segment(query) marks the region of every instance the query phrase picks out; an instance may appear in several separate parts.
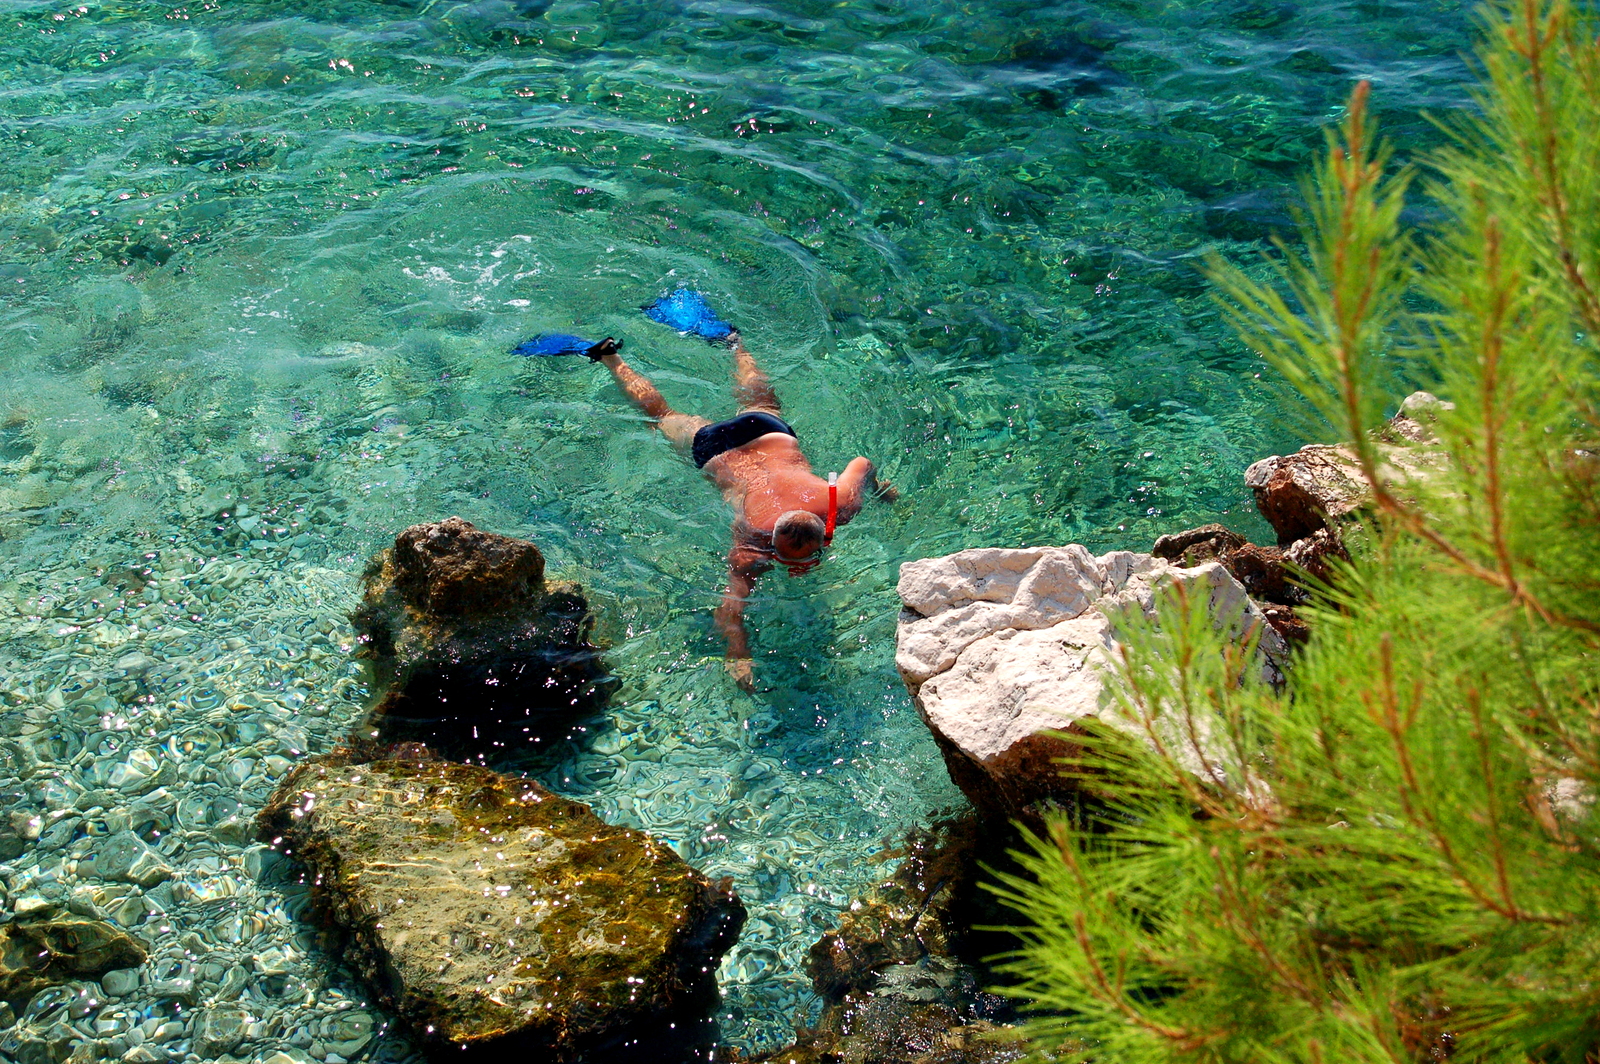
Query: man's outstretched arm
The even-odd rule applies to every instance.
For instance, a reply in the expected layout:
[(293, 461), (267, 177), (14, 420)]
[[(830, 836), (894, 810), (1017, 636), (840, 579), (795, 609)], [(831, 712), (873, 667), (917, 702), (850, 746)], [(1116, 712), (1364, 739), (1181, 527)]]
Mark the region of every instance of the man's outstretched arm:
[(762, 570), (745, 552), (736, 548), (729, 555), (729, 580), (728, 587), (715, 614), (716, 623), (726, 642), (726, 669), (743, 690), (750, 691), (753, 687), (753, 674), (747, 632), (744, 622), (744, 608), (756, 578)]
[(891, 503), (899, 498), (899, 491), (890, 484), (878, 478), (873, 463), (864, 457), (857, 457), (848, 464), (839, 478), (840, 502), (840, 517), (847, 520), (860, 511), (866, 496), (870, 495)]

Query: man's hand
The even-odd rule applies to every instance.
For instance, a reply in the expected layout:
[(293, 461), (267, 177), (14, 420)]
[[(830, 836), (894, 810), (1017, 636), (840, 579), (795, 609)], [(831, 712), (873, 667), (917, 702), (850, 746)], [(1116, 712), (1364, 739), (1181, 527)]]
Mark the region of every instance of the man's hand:
[(744, 692), (749, 693), (754, 691), (753, 668), (753, 662), (751, 658), (745, 657), (730, 657), (725, 660), (725, 667), (728, 674)]
[(618, 354), (623, 346), (623, 341), (617, 340), (611, 337), (607, 337), (600, 342), (590, 347), (584, 354), (592, 361), (601, 362), (605, 357)]
[(897, 488), (886, 480), (876, 479), (876, 497), (887, 503), (894, 503), (899, 499), (900, 494)]

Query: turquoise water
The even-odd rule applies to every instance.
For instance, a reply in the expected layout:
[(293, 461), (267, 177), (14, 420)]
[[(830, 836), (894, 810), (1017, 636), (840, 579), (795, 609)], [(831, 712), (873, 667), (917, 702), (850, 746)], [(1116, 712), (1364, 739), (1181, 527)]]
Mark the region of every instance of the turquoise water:
[[(1411, 147), (1434, 137), (1419, 113), (1463, 104), (1470, 20), (1454, 2), (806, 3), (444, 3), (125, 3), (8, 3), (0, 15), (0, 368), (0, 823), (20, 824), (4, 869), (7, 909), (62, 902), (127, 923), (156, 948), (141, 984), (117, 998), (91, 987), (36, 1001), (0, 1052), (25, 1057), (64, 1024), (120, 1053), (139, 1043), (163, 1059), (201, 1050), (195, 1009), (234, 1000), (257, 1016), (233, 1052), (242, 1060), (290, 1050), (405, 1060), (414, 1050), (310, 935), (297, 875), (252, 842), (249, 820), (293, 758), (331, 748), (361, 711), (346, 619), (364, 560), (407, 524), (453, 515), (540, 543), (554, 573), (586, 587), (621, 690), (599, 734), (535, 769), (549, 785), (670, 840), (708, 874), (734, 876), (752, 922), (722, 969), (724, 1037), (744, 1050), (776, 1045), (810, 1003), (803, 951), (881, 871), (869, 858), (933, 811), (959, 802), (891, 664), (898, 562), (970, 546), (1079, 542), (1145, 550), (1157, 534), (1217, 519), (1263, 536), (1241, 488), (1243, 466), (1286, 445), (1264, 368), (1227, 336), (1196, 267), (1211, 249), (1246, 263), (1286, 221), (1283, 204), (1355, 77), (1371, 77), (1387, 131)], [(845, 529), (824, 567), (803, 580), (768, 576), (750, 606), (760, 691), (744, 696), (723, 677), (713, 627), (730, 514), (589, 363), (509, 358), (507, 348), (539, 330), (616, 336), (680, 409), (729, 416), (727, 353), (644, 322), (636, 307), (682, 283), (706, 292), (765, 363), (819, 472), (868, 454), (904, 494)], [(80, 868), (100, 837), (131, 827), (157, 845), (176, 878), (144, 891)]]

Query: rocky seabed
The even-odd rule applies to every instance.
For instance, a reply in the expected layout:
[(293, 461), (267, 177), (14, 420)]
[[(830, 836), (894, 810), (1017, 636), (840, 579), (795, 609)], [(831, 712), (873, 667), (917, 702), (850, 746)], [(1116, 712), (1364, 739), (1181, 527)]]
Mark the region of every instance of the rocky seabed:
[[(327, 558), (326, 541), (298, 542), (312, 520), (312, 499), (289, 496), (249, 530), (241, 528), (267, 487), (242, 481), (240, 490), (195, 489), (186, 499), (195, 533), (157, 537), (119, 529), (76, 537), (58, 552), (9, 557), (0, 573), (0, 700), (0, 922), (55, 916), (95, 919), (135, 937), (149, 952), (144, 964), (66, 979), (13, 1011), (0, 1004), (0, 1059), (39, 1064), (69, 1060), (314, 1062), (425, 1060), (424, 1052), (354, 975), (321, 947), (303, 870), (256, 840), (255, 817), (295, 763), (338, 746), (366, 710), (368, 692), (348, 614), (358, 604), (360, 557)], [(694, 704), (700, 672), (656, 682), (648, 697), (618, 700), (598, 729), (549, 755), (541, 776), (568, 784), (604, 819), (655, 833), (710, 876), (737, 875), (751, 920), (716, 974), (728, 1009), (748, 1010), (754, 994), (784, 1027), (745, 1033), (775, 1041), (815, 1000), (803, 967), (807, 948), (882, 873), (878, 865), (842, 857), (839, 835), (860, 833), (869, 852), (884, 834), (882, 813), (867, 795), (848, 824), (812, 825), (805, 808), (838, 784), (807, 776), (750, 746), (779, 722), (762, 713), (715, 728), (664, 717), (662, 705)]]
[(350, 660), (349, 575), (323, 567), (285, 568), (277, 557), (222, 559), (174, 543), (148, 543), (143, 551), (111, 550), (103, 557), (68, 556), (7, 578), (0, 604), (8, 630), (0, 745), (5, 807), (0, 813), (0, 900), (10, 921), (79, 916), (133, 935), (149, 952), (145, 963), (66, 980), (34, 995), (0, 1037), (0, 1053), (19, 1062), (113, 1059), (138, 1062), (246, 1059), (282, 1064), (309, 1061), (420, 1059), (403, 1040), (382, 1037), (389, 1021), (365, 1006), (366, 994), (331, 972), (305, 919), (308, 889), (290, 863), (255, 840), (254, 817), (284, 773), (309, 750), (331, 745), (360, 707), (363, 690)]

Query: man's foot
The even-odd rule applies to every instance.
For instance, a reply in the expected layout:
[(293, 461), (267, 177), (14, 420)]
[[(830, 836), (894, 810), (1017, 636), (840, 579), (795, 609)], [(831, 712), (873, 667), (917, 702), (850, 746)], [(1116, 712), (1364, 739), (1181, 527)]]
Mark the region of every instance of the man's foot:
[(684, 287), (664, 295), (641, 309), (650, 320), (666, 325), (683, 333), (696, 335), (712, 343), (726, 343), (731, 333), (736, 335), (737, 330), (718, 316), (698, 291)]
[(753, 659), (747, 658), (726, 658), (725, 663), (725, 668), (728, 674), (735, 682), (739, 688), (747, 693), (753, 693), (754, 689), (753, 666)]
[(599, 362), (606, 356), (618, 354), (624, 343), (611, 337), (607, 337), (584, 352), (591, 361)]

